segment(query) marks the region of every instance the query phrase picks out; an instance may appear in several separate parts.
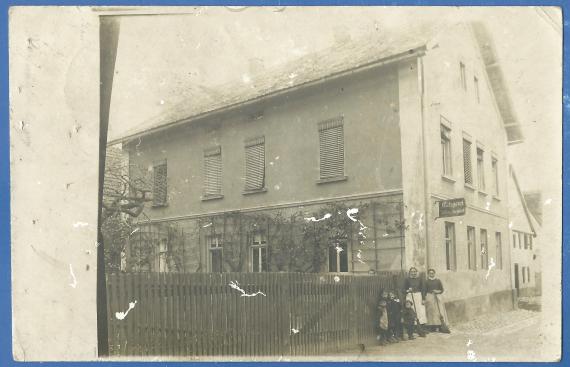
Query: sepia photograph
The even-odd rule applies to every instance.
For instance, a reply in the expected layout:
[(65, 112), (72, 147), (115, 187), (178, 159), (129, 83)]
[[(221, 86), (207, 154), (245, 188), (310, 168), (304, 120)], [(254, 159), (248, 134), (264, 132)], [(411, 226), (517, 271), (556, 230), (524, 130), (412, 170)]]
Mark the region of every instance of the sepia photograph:
[(14, 360), (191, 361), (556, 362), (562, 356), (562, 9), (555, 7), (252, 6), (14, 7), (10, 8), (10, 134), (12, 198), (12, 347)]

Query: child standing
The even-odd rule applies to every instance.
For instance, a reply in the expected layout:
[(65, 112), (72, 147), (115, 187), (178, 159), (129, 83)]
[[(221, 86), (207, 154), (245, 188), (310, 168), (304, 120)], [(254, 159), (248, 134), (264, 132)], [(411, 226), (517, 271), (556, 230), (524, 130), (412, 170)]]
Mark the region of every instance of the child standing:
[(406, 300), (404, 310), (403, 308), (402, 314), (403, 324), (406, 330), (408, 336), (408, 340), (412, 340), (416, 338), (413, 336), (415, 323), (417, 318), (416, 314), (413, 308), (413, 304), (411, 300)]
[(378, 306), (379, 312), (379, 323), (378, 325), (379, 329), (379, 333), (378, 337), (379, 341), (379, 345), (385, 346), (389, 341), (389, 333), (388, 331), (389, 323), (387, 305), (386, 299), (381, 299)]
[(402, 307), (399, 299), (396, 297), (394, 292), (389, 292), (388, 295), (387, 307), (388, 313), (388, 326), (389, 330), (390, 338), (394, 342), (398, 342), (402, 339), (403, 335), (401, 315)]

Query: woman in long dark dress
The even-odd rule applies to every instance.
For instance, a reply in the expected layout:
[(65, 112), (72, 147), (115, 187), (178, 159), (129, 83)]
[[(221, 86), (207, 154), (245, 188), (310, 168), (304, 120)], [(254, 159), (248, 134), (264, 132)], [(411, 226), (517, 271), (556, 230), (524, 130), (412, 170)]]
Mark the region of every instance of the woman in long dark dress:
[(409, 275), (404, 282), (404, 294), (407, 295), (405, 299), (412, 302), (418, 321), (418, 332), (420, 336), (425, 336), (424, 333), (426, 331), (424, 327), (427, 321), (425, 307), (424, 308), (425, 296), (425, 286), (423, 280), (419, 276), (417, 269), (415, 267), (411, 267), (409, 271)]
[(441, 297), (441, 295), (444, 291), (443, 285), (440, 279), (436, 278), (436, 273), (434, 269), (429, 269), (427, 279), (425, 282), (425, 305), (427, 320), (427, 326), (429, 331), (439, 331), (442, 324), (441, 319), (443, 318), (445, 324), (447, 324), (447, 316), (444, 303)]

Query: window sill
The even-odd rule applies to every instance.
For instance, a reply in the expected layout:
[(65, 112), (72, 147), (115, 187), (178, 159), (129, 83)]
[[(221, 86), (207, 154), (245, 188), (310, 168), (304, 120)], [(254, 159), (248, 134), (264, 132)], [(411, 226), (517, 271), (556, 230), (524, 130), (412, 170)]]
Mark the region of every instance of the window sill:
[(267, 188), (260, 188), (262, 189), (245, 190), (242, 193), (242, 195), (250, 195), (259, 193), (263, 193), (267, 192)]
[(497, 201), (501, 201), (501, 198), (495, 195), (493, 195), (493, 199)]
[(472, 191), (475, 191), (475, 187), (472, 185), (468, 183), (466, 183), (464, 184), (465, 188), (466, 188)]
[(202, 196), (201, 200), (203, 201), (207, 201), (212, 200), (222, 199), (224, 196), (220, 194), (215, 194), (217, 195), (206, 195)]
[(335, 177), (320, 179), (315, 182), (318, 184), (323, 184), (335, 182), (345, 181), (349, 178), (346, 176), (337, 176), (339, 177)]
[(442, 180), (452, 183), (455, 183), (456, 181), (455, 179), (450, 176), (446, 175), (442, 175)]
[(478, 194), (482, 196), (486, 196), (484, 197), (488, 196), (488, 193), (483, 190), (478, 190)]
[(153, 204), (152, 203), (151, 208), (155, 209), (167, 207), (169, 205), (166, 203), (162, 203), (164, 204)]

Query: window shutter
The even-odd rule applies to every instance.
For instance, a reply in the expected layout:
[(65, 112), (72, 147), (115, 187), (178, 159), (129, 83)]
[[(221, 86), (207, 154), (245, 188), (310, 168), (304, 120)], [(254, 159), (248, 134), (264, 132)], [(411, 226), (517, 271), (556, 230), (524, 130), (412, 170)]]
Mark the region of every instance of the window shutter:
[(319, 137), (320, 159), (320, 178), (323, 179), (344, 176), (344, 144), (343, 117), (336, 118), (319, 123)]
[(265, 184), (265, 144), (264, 137), (257, 137), (259, 138), (250, 139), (245, 142), (245, 190), (256, 190), (263, 189)]
[(221, 195), (222, 183), (222, 164), (221, 147), (220, 146), (214, 148), (208, 149), (204, 151), (204, 195), (207, 196), (217, 195)]
[(464, 170), (464, 177), (465, 183), (469, 184), (473, 184), (472, 170), (471, 151), (471, 142), (467, 141), (468, 140), (463, 140), (463, 148)]
[(153, 191), (153, 206), (161, 206), (166, 205), (167, 199), (167, 165), (165, 161), (164, 163), (158, 164), (153, 167), (154, 178)]

